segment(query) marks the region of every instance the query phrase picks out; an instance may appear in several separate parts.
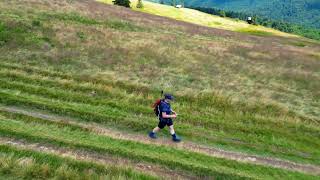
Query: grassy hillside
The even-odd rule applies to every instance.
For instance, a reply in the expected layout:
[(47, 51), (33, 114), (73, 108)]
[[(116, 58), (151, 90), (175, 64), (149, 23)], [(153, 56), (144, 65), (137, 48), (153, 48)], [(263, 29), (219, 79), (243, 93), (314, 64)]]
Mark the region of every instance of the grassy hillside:
[[(149, 107), (158, 96), (161, 89), (174, 94), (177, 100), (172, 106), (181, 116), (175, 121), (177, 133), (182, 136), (185, 142), (201, 145), (208, 149), (213, 148), (244, 153), (261, 157), (268, 157), (318, 167), (320, 160), (319, 94), (320, 82), (320, 43), (288, 35), (258, 34), (258, 36), (206, 27), (109, 5), (93, 1), (78, 1), (24, 0), (0, 2), (0, 106), (8, 108), (20, 108), (32, 113), (28, 115), (9, 111), (4, 108), (0, 110), (0, 173), (2, 177), (15, 178), (40, 177), (47, 178), (69, 177), (76, 174), (82, 177), (89, 171), (89, 178), (139, 179), (168, 178), (176, 179), (180, 177), (184, 179), (201, 178), (242, 179), (246, 178), (259, 179), (318, 179), (319, 175), (317, 171), (295, 171), (251, 163), (245, 160), (233, 160), (199, 152), (195, 150), (179, 148), (179, 144), (172, 144), (166, 131), (160, 133), (165, 142), (173, 146), (164, 146), (156, 141), (152, 144), (146, 142), (127, 140), (94, 131), (88, 127), (78, 126), (78, 122), (101, 128), (118, 130), (119, 134), (144, 135), (158, 123)], [(57, 115), (57, 121), (48, 121), (48, 115), (39, 115), (40, 113)], [(28, 166), (20, 166), (26, 162)], [(70, 119), (70, 122), (60, 118)]]

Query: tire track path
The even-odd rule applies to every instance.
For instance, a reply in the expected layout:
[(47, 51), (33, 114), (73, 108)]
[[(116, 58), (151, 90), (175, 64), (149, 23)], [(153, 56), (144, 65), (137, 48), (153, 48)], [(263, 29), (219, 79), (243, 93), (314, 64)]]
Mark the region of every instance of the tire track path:
[(76, 125), (87, 129), (98, 134), (110, 137), (117, 139), (134, 141), (146, 144), (163, 145), (161, 146), (174, 147), (180, 149), (204, 154), (215, 157), (228, 159), (243, 162), (285, 169), (289, 170), (302, 172), (307, 174), (320, 175), (320, 167), (314, 165), (306, 164), (302, 164), (280, 159), (274, 158), (264, 157), (236, 152), (229, 151), (223, 150), (217, 148), (209, 147), (191, 142), (185, 141), (179, 143), (175, 143), (163, 138), (159, 138), (155, 140), (151, 139), (147, 135), (135, 134), (131, 134), (124, 132), (112, 129), (107, 128), (95, 123), (83, 123), (73, 118), (60, 116), (41, 112), (32, 111), (16, 107), (12, 107), (0, 106), (0, 110), (15, 113), (21, 114), (34, 117), (39, 118), (50, 121), (58, 122), (62, 122), (67, 124)]
[(57, 147), (49, 144), (39, 143), (34, 143), (28, 142), (24, 140), (19, 140), (12, 138), (0, 137), (0, 145), (9, 145), (21, 149), (32, 150), (32, 151), (48, 153), (64, 157), (72, 158), (72, 159), (84, 161), (91, 162), (108, 166), (113, 166), (125, 168), (131, 168), (139, 172), (157, 177), (161, 179), (169, 179), (173, 180), (188, 179), (192, 180), (199, 178), (190, 175), (186, 175), (185, 173), (168, 169), (160, 166), (147, 163), (138, 162), (134, 162), (130, 160), (123, 158), (110, 156), (106, 154), (101, 154), (83, 150), (69, 148), (63, 147)]

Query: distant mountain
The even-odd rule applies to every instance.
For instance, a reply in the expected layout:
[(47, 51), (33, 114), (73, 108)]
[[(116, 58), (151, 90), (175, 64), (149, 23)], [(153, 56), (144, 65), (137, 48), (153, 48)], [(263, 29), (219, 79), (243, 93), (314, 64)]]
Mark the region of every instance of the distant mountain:
[[(278, 20), (282, 20), (288, 22), (302, 25), (315, 28), (320, 28), (320, 0), (185, 0), (185, 5), (187, 6), (208, 7), (212, 7), (241, 12), (245, 12), (254, 13), (269, 18)], [(165, 0), (166, 4), (172, 1), (170, 0)], [(179, 2), (178, 0), (175, 1)]]

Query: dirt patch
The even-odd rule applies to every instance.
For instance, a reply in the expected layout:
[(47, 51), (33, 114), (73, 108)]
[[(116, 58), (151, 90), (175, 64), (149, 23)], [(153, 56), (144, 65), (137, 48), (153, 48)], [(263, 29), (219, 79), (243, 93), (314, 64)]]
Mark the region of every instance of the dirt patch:
[[(320, 167), (314, 165), (306, 164), (301, 164), (284, 160), (273, 158), (263, 157), (236, 152), (222, 150), (217, 148), (209, 147), (191, 142), (183, 141), (185, 142), (177, 143), (171, 142), (170, 140), (162, 138), (155, 140), (148, 138), (147, 135), (130, 134), (128, 133), (102, 127), (98, 124), (92, 123), (82, 123), (76, 120), (69, 117), (56, 116), (56, 115), (39, 112), (31, 111), (15, 107), (6, 107), (0, 106), (0, 110), (1, 110), (13, 113), (17, 113), (39, 118), (50, 121), (61, 122), (79, 126), (89, 130), (98, 134), (110, 137), (117, 139), (134, 141), (146, 144), (150, 144), (159, 145), (181, 149), (204, 154), (215, 157), (223, 158), (237, 161), (268, 166), (311, 174), (320, 175)], [(149, 168), (149, 166), (145, 166), (144, 168)]]

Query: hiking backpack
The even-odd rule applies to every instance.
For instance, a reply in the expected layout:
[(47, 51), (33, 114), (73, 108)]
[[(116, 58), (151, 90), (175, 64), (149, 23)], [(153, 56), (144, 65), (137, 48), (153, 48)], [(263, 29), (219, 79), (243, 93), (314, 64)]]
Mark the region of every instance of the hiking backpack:
[(159, 117), (160, 113), (160, 105), (163, 99), (157, 99), (152, 106), (154, 112), (157, 117)]
[[(152, 106), (154, 112), (157, 117), (160, 117), (160, 105), (163, 100), (164, 99), (157, 99)], [(162, 89), (161, 93), (161, 97), (162, 97), (164, 93)]]

